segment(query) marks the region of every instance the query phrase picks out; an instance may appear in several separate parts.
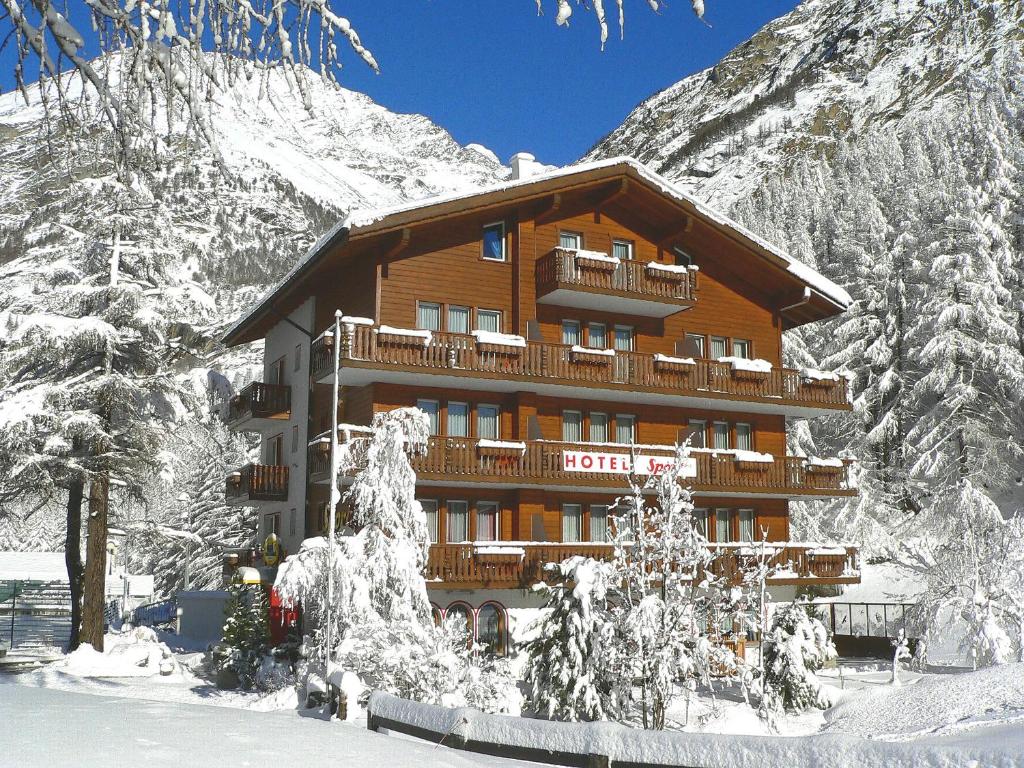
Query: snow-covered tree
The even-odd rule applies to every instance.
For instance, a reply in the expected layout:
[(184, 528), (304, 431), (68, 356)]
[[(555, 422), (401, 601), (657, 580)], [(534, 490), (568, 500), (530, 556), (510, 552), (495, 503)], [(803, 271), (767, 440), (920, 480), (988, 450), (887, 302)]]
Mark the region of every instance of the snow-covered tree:
[(542, 616), (529, 628), (530, 639), (523, 648), (529, 659), (525, 677), (532, 709), (551, 719), (570, 721), (590, 721), (606, 719), (619, 711), (614, 699), (615, 687), (610, 675), (609, 645), (615, 638), (607, 601), (612, 570), (611, 564), (577, 556), (548, 566), (555, 584), (539, 583), (533, 590), (545, 596)]
[[(709, 683), (712, 672), (720, 662), (731, 663), (724, 648), (713, 641), (732, 610), (727, 583), (716, 573), (715, 558), (696, 522), (688, 490), (680, 482), (687, 460), (687, 449), (681, 446), (667, 469), (646, 479), (630, 475), (630, 494), (619, 499), (612, 522), (614, 553), (610, 578), (618, 589), (610, 607), (616, 635), (608, 664), (616, 680), (615, 698), (622, 703), (630, 701), (636, 683), (644, 728), (664, 729), (667, 709), (678, 694), (678, 684), (695, 680)], [(648, 506), (644, 493), (654, 491), (657, 503)]]
[(268, 604), (262, 585), (235, 583), (229, 587), (229, 599), (225, 608), (225, 621), (218, 659), (218, 667), (237, 676), (239, 684), (243, 689), (252, 689), (256, 684), (258, 674), (269, 645)]
[[(300, 603), (315, 632), (308, 642), (309, 656), (324, 666), (340, 666), (355, 672), (378, 689), (432, 703), (475, 702), (487, 705), (488, 699), (481, 694), (480, 679), (496, 690), (509, 687), (508, 669), (502, 663), (481, 661), (464, 636), (451, 628), (434, 626), (423, 574), (429, 545), (425, 514), (415, 496), (415, 475), (408, 456), (424, 449), (430, 433), (427, 415), (412, 407), (375, 414), (370, 436), (352, 441), (339, 465), (346, 471), (359, 467), (344, 499), (352, 508), (353, 533), (337, 538), (332, 554), (325, 538), (308, 539), (279, 569), (276, 586), (285, 600)], [(333, 574), (333, 602), (327, 604), (328, 571)], [(326, 632), (328, 619), (332, 622), (332, 632)], [(330, 634), (333, 648), (325, 647)], [(489, 705), (501, 707), (494, 699)]]
[(764, 709), (770, 718), (783, 710), (800, 711), (813, 707), (824, 709), (832, 705), (829, 695), (815, 674), (827, 661), (836, 658), (836, 650), (823, 624), (809, 614), (805, 607), (795, 603), (777, 608), (772, 619), (772, 625), (763, 642), (764, 652), (762, 691)]
[(918, 601), (917, 612), (926, 625), (929, 637), (939, 638), (964, 625), (963, 649), (978, 667), (1024, 659), (1024, 518), (1016, 516), (1006, 520), (988, 496), (970, 481), (961, 481), (956, 488), (942, 495), (936, 513), (952, 527), (944, 537), (917, 539), (905, 546), (902, 559), (925, 576), (928, 590)]

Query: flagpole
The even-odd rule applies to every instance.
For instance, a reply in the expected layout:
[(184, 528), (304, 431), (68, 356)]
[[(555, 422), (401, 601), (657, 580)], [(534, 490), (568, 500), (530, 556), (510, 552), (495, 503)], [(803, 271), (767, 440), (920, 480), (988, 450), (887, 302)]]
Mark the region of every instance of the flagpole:
[(326, 621), (325, 636), (325, 664), (324, 681), (326, 685), (330, 674), (330, 664), (332, 656), (333, 605), (334, 595), (334, 557), (336, 514), (336, 507), (340, 500), (340, 492), (338, 484), (339, 458), (338, 428), (340, 345), (340, 333), (342, 313), (340, 309), (335, 312), (332, 341), (334, 362), (333, 369), (334, 374), (332, 386), (332, 424), (330, 440), (330, 499), (328, 515), (327, 600), (325, 612)]

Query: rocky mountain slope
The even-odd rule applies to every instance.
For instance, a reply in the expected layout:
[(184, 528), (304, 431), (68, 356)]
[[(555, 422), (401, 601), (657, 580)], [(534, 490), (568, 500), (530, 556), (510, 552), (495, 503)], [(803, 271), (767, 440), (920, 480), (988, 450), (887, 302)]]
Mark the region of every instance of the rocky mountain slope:
[(641, 103), (622, 124), (587, 153), (589, 158), (628, 153), (712, 202), (726, 205), (750, 192), (765, 174), (771, 174), (798, 157), (826, 152), (842, 139), (874, 131), (897, 130), (906, 118), (963, 101), (970, 80), (1024, 41), (1024, 5), (1017, 0), (806, 0), (790, 13), (771, 22), (712, 67), (684, 79)]

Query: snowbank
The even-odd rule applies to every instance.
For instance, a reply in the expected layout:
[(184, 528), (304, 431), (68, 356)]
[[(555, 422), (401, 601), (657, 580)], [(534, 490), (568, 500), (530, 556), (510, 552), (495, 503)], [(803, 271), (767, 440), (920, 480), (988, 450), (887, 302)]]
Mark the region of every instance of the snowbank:
[[(659, 765), (681, 765), (705, 768), (730, 768), (751, 765), (813, 766), (817, 768), (889, 768), (894, 765), (911, 765), (920, 768), (963, 766), (976, 761), (977, 765), (1014, 765), (1024, 751), (1024, 729), (999, 727), (993, 731), (999, 738), (991, 738), (984, 728), (954, 739), (928, 734), (909, 742), (878, 741), (843, 733), (829, 733), (792, 737), (645, 731), (611, 723), (562, 723), (486, 714), (467, 708), (450, 709), (417, 703), (376, 692), (371, 695), (369, 710), (373, 716), (469, 741), (579, 755), (607, 755), (614, 761)], [(914, 708), (905, 709), (904, 719), (913, 719)]]
[(98, 652), (87, 642), (67, 656), (61, 664), (61, 672), (81, 677), (112, 677), (110, 678), (165, 676), (180, 672), (180, 667), (169, 648), (158, 640), (156, 633), (148, 627), (138, 627), (123, 634), (109, 634), (104, 637), (104, 652)]

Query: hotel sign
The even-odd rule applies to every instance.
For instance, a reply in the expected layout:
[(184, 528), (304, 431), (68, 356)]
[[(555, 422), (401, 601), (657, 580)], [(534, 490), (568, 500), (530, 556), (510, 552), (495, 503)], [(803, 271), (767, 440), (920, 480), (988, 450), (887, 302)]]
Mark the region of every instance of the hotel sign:
[[(636, 473), (640, 475), (655, 475), (671, 468), (674, 462), (673, 457), (663, 456), (654, 456), (639, 454), (633, 457), (629, 454), (563, 450), (562, 455), (562, 467), (564, 471), (569, 472), (608, 474), (629, 474), (633, 469), (634, 459), (636, 464)], [(696, 477), (696, 462), (694, 458), (684, 458), (681, 464), (679, 477)]]

